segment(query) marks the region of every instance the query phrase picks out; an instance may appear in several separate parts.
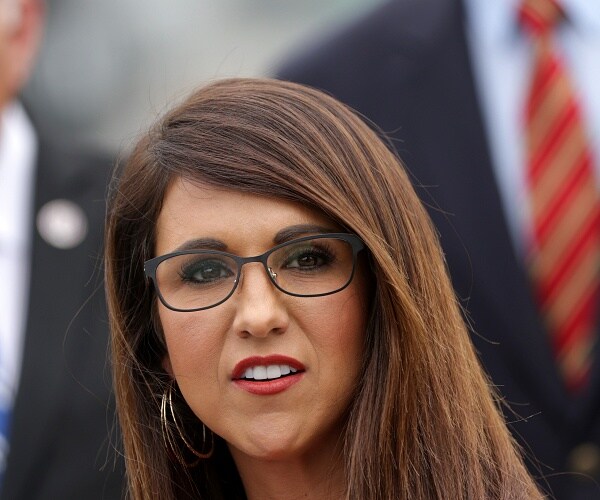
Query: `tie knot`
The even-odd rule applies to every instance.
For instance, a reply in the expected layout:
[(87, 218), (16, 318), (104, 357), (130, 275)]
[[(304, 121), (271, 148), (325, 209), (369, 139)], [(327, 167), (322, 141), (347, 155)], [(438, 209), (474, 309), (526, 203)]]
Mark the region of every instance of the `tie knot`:
[(545, 34), (554, 28), (557, 23), (564, 15), (563, 11), (557, 0), (523, 0), (519, 13), (522, 25), (530, 32), (535, 35)]

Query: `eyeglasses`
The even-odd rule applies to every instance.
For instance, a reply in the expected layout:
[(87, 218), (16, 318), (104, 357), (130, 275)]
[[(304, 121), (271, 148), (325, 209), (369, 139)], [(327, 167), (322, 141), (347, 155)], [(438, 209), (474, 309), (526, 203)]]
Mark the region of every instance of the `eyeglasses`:
[(365, 247), (358, 235), (343, 233), (329, 233), (298, 238), (275, 246), (263, 254), (252, 257), (242, 257), (217, 250), (191, 250), (176, 252), (156, 257), (145, 262), (144, 267), (145, 275), (153, 282), (159, 298), (166, 307), (175, 311), (188, 312), (212, 308), (226, 301), (234, 292), (240, 280), (241, 270), (245, 264), (253, 262), (262, 263), (271, 282), (283, 293), (298, 297), (317, 297), (336, 293), (347, 287), (353, 278), (357, 255)]

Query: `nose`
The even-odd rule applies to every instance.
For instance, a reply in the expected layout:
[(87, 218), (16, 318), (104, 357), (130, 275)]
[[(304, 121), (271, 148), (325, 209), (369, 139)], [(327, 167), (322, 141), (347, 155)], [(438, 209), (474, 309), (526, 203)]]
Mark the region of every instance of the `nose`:
[(289, 317), (283, 295), (271, 282), (264, 267), (261, 263), (248, 263), (243, 267), (238, 286), (235, 293), (236, 311), (233, 326), (236, 333), (243, 337), (266, 337), (271, 334), (281, 334), (287, 330), (289, 323)]

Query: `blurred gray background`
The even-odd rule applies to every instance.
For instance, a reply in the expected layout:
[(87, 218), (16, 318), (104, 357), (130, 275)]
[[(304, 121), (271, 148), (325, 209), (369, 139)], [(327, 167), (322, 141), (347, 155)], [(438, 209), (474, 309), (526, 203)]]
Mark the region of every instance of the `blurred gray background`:
[(35, 73), (24, 94), (39, 123), (70, 141), (117, 151), (125, 151), (139, 132), (145, 128), (172, 103), (203, 82), (227, 76), (269, 76), (280, 62), (375, 6), (383, 0), (47, 0), (48, 20), (44, 44)]

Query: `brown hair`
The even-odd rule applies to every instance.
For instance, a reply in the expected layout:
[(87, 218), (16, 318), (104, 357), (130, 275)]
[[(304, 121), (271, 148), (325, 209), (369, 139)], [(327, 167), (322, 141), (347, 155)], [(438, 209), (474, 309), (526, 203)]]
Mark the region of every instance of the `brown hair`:
[[(490, 385), (479, 365), (454, 296), (434, 230), (399, 161), (377, 134), (348, 108), (321, 92), (289, 82), (255, 79), (233, 79), (216, 82), (198, 90), (168, 114), (140, 140), (112, 189), (106, 234), (106, 281), (111, 324), (115, 385), (131, 495), (135, 498), (244, 498), (234, 466), (222, 442), (217, 441), (215, 455), (196, 469), (187, 470), (170, 457), (164, 446), (160, 424), (160, 398), (168, 378), (160, 363), (166, 352), (154, 310), (155, 294), (143, 275), (143, 262), (153, 256), (155, 226), (167, 184), (177, 177), (246, 192), (295, 201), (317, 209), (362, 238), (368, 248), (373, 284), (373, 296), (361, 377), (346, 425), (343, 459), (347, 478), (347, 498), (382, 499), (513, 499), (541, 497), (523, 465), (498, 410)], [(177, 411), (185, 411), (185, 401), (180, 400)]]

